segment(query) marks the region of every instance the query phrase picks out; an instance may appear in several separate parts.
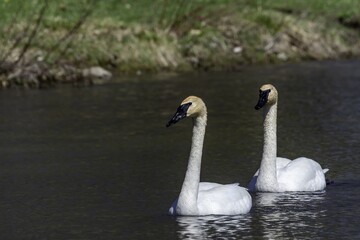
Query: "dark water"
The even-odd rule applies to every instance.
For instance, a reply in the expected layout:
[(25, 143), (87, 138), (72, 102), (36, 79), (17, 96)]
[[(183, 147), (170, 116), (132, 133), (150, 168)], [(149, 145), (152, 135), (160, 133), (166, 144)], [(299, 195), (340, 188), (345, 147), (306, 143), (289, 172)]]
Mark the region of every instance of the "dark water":
[[(130, 81), (92, 88), (64, 88), (36, 91), (9, 90), (0, 92), (0, 239), (7, 239), (360, 239), (360, 123), (360, 62), (326, 62), (266, 67), (248, 67), (237, 73), (220, 73), (185, 74), (180, 76), (144, 77)], [(336, 182), (321, 193), (287, 193), (283, 194), (261, 193), (253, 194), (253, 208), (249, 214), (241, 216), (173, 217), (167, 216), (168, 207), (179, 192), (186, 168), (191, 135), (191, 120), (185, 120), (170, 128), (165, 128), (165, 124), (184, 97), (191, 95), (202, 96), (208, 107), (209, 119), (205, 143), (202, 170), (202, 180), (225, 183), (238, 181), (245, 186), (260, 163), (262, 144), (262, 113), (254, 110), (258, 95), (258, 87), (264, 83), (274, 83), (280, 94), (278, 118), (278, 155), (289, 158), (304, 156), (315, 159), (324, 167), (331, 168), (327, 176)]]

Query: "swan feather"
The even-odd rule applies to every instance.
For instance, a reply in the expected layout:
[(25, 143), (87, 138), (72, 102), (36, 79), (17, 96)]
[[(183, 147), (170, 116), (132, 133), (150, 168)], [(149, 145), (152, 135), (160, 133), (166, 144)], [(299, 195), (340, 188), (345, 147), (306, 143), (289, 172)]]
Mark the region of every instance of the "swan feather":
[[(291, 191), (316, 191), (324, 189), (326, 185), (324, 174), (330, 169), (322, 169), (320, 164), (313, 160), (305, 157), (302, 157), (292, 160), (280, 157), (276, 157), (276, 172), (278, 184), (278, 192)], [(258, 174), (260, 173), (258, 169), (248, 185), (249, 191), (256, 191), (255, 187)]]
[[(207, 182), (200, 182), (199, 187), (198, 200), (197, 198), (198, 215), (229, 215), (244, 214), (250, 211), (252, 204), (251, 197), (246, 188), (240, 187), (238, 183), (228, 184), (222, 184)], [(178, 198), (173, 203), (169, 210), (169, 215), (178, 215), (177, 211), (177, 207)]]

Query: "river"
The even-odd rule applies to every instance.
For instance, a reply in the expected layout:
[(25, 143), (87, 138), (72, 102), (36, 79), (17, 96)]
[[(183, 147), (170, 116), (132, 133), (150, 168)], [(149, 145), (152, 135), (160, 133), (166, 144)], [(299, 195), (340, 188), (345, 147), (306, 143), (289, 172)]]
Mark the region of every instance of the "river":
[[(270, 66), (258, 66), (244, 67), (240, 72), (221, 72), (154, 75), (142, 76), (101, 86), (85, 88), (62, 87), (43, 90), (29, 90), (13, 89), (1, 91), (0, 96), (0, 214), (0, 239), (356, 239), (360, 239), (360, 160), (360, 62), (354, 61), (339, 62), (305, 63)], [(208, 107), (208, 124), (203, 155), (201, 180), (222, 183), (240, 182), (245, 187), (260, 164), (262, 147), (262, 112), (253, 110), (258, 98), (258, 88), (265, 83), (273, 83), (279, 91), (278, 126), (278, 155), (292, 159), (303, 155), (316, 160), (325, 168), (330, 168), (327, 177), (335, 182), (324, 191), (312, 193), (253, 193), (253, 207), (247, 215), (233, 216), (174, 217), (167, 216), (167, 210), (180, 190), (186, 168), (190, 145), (192, 123), (188, 118), (169, 128), (164, 127), (182, 100), (189, 95), (196, 95), (203, 98)]]

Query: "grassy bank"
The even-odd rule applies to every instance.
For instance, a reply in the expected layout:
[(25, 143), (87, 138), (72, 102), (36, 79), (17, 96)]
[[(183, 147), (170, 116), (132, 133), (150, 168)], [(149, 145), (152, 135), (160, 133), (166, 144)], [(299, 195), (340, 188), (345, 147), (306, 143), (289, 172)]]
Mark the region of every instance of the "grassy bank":
[(360, 56), (360, 1), (356, 0), (222, 0), (134, 0), (130, 1), (108, 0), (99, 1), (89, 0), (72, 1), (68, 0), (53, 1), (37, 0), (22, 1), (18, 0), (0, 0), (0, 63), (26, 63), (35, 61), (45, 63), (51, 66), (65, 64), (80, 67), (99, 65), (111, 70), (123, 72), (205, 69), (234, 69), (243, 64), (280, 62), (287, 61), (333, 59)]

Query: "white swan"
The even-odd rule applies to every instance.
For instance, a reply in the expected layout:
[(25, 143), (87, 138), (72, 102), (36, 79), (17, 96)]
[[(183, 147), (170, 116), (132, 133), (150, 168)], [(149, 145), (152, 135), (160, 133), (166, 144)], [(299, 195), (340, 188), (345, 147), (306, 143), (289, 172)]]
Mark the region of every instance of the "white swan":
[(321, 167), (320, 164), (313, 160), (303, 157), (292, 160), (277, 157), (277, 138), (276, 134), (277, 122), (277, 111), (278, 93), (275, 87), (269, 83), (260, 88), (259, 100), (255, 108), (257, 110), (264, 107), (264, 142), (262, 158), (259, 170), (255, 174), (249, 184), (248, 187), (250, 191), (278, 192), (293, 191), (316, 191), (325, 189), (326, 185), (325, 174), (328, 170)]
[(176, 113), (167, 125), (167, 127), (186, 117), (193, 117), (193, 132), (191, 150), (187, 169), (181, 191), (179, 196), (173, 203), (169, 210), (169, 214), (174, 215), (209, 215), (213, 214), (220, 215), (227, 215), (244, 214), (250, 211), (252, 204), (251, 196), (245, 188), (240, 187), (238, 183), (222, 185), (222, 184), (206, 182), (200, 182), (200, 177), (201, 163), (203, 144), (207, 119), (207, 112), (206, 107), (202, 99), (194, 96), (190, 96), (184, 100), (178, 108)]

